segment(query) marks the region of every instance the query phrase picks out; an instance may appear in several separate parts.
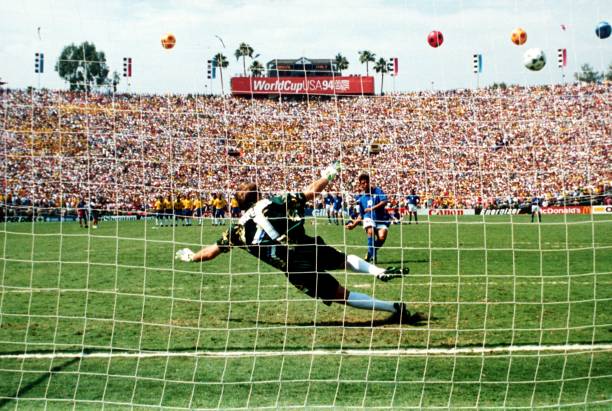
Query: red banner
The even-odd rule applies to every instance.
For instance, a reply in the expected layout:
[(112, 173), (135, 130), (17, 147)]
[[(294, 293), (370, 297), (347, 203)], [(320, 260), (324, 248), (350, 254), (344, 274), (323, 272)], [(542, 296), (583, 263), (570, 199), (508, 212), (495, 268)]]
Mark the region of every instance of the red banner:
[(374, 95), (374, 78), (371, 76), (344, 76), (342, 77), (311, 77), (307, 78), (289, 77), (274, 78), (264, 77), (235, 77), (231, 79), (231, 89), (233, 95), (276, 95), (283, 94), (300, 95), (304, 94), (319, 95)]

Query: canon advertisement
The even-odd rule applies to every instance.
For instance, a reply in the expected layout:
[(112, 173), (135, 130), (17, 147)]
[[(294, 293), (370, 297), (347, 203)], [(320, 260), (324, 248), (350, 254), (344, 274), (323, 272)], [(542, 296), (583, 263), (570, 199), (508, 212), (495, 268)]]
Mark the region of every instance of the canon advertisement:
[(283, 94), (300, 95), (304, 94), (317, 95), (374, 95), (374, 78), (371, 76), (351, 76), (349, 77), (312, 77), (308, 78), (288, 77), (273, 78), (263, 77), (235, 77), (231, 79), (231, 89), (233, 95), (275, 95)]

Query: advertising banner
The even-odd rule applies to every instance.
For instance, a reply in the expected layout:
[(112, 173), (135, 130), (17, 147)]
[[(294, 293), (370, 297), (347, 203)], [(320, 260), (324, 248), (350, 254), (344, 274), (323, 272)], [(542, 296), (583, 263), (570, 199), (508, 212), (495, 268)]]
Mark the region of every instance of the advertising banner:
[(612, 205), (601, 205), (599, 206), (593, 206), (592, 209), (592, 214), (605, 214), (612, 215)]
[(458, 216), (471, 215), (475, 215), (475, 209), (418, 209), (418, 215), (441, 216)]
[(479, 213), (482, 215), (515, 215), (522, 214), (525, 212), (521, 212), (521, 209), (513, 208), (506, 208), (502, 209), (484, 209)]
[(370, 95), (374, 94), (374, 78), (371, 76), (345, 76), (341, 77), (309, 77), (305, 78), (297, 77), (282, 77), (278, 78), (258, 77), (235, 77), (231, 79), (231, 89), (233, 95), (277, 95), (281, 94), (300, 95), (304, 94), (319, 95)]
[(591, 206), (552, 206), (550, 207), (542, 207), (541, 212), (548, 215), (557, 214), (561, 215), (568, 214), (591, 214)]

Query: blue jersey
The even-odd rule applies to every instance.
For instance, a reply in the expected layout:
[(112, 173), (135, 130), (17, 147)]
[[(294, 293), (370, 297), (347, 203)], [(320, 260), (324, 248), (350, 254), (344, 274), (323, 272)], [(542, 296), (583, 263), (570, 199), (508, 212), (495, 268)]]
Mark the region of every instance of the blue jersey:
[(334, 199), (333, 204), (334, 210), (341, 210), (342, 206), (342, 197), (338, 195), (339, 196), (335, 196)]
[(417, 195), (413, 195), (411, 194), (406, 197), (407, 204), (413, 205), (417, 205), (420, 201), (420, 197)]
[(334, 197), (331, 195), (326, 195), (324, 199), (324, 203), (327, 205), (329, 205), (333, 204), (334, 200)]
[(372, 211), (364, 212), (365, 208), (370, 208), (381, 202), (389, 200), (386, 195), (379, 187), (372, 188), (370, 193), (364, 193), (359, 196), (358, 201), (360, 208), (360, 213), (363, 218), (370, 218), (376, 221), (389, 221), (389, 216), (385, 207), (380, 207)]
[(542, 198), (537, 197), (533, 197), (532, 200), (532, 205), (541, 206), (543, 201)]

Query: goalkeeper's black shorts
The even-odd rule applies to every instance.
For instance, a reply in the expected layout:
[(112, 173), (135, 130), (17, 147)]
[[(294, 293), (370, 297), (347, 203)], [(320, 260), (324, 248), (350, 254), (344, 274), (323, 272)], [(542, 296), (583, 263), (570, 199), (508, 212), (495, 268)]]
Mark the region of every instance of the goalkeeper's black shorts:
[(309, 296), (313, 298), (320, 298), (325, 304), (330, 305), (336, 298), (337, 290), (340, 285), (337, 279), (327, 272), (327, 270), (344, 269), (346, 264), (346, 255), (333, 247), (326, 244), (320, 236), (314, 238), (305, 235), (303, 239), (299, 244), (292, 244), (290, 248), (287, 260), (287, 275), (289, 282)]

